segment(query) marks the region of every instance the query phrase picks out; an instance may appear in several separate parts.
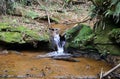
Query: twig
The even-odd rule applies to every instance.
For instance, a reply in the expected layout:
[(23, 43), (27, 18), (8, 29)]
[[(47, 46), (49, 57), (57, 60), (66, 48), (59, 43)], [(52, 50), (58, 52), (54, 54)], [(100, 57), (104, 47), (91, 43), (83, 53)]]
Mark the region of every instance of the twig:
[(50, 24), (50, 19), (49, 14), (47, 9), (46, 12), (46, 13), (48, 21), (48, 27), (50, 27), (51, 23)]
[(108, 71), (109, 72), (104, 73), (101, 79), (105, 77), (115, 70), (120, 67), (120, 62), (119, 64)]
[[(49, 14), (47, 9), (45, 8), (46, 13), (48, 20), (48, 28), (53, 28), (49, 26), (52, 25), (50, 23), (50, 19)], [(43, 5), (37, 0), (38, 4), (41, 6)]]
[[(92, 19), (90, 18), (88, 18), (88, 16), (81, 21), (77, 22), (67, 23), (68, 24), (74, 24), (83, 23), (88, 21)], [(86, 19), (87, 18), (89, 19)]]
[(103, 75), (103, 68), (101, 68), (100, 79), (102, 79)]

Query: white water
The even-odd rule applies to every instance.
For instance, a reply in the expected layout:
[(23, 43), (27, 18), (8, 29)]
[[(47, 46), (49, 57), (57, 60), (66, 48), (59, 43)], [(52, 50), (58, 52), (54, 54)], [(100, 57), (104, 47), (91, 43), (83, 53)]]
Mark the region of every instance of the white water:
[(53, 41), (54, 43), (57, 47), (57, 51), (50, 52), (44, 55), (40, 55), (36, 56), (39, 58), (40, 57), (48, 57), (61, 56), (65, 56), (63, 55), (67, 56), (65, 55), (70, 56), (72, 54), (65, 53), (64, 50), (65, 40), (60, 40), (60, 38), (59, 34), (55, 34), (53, 37)]

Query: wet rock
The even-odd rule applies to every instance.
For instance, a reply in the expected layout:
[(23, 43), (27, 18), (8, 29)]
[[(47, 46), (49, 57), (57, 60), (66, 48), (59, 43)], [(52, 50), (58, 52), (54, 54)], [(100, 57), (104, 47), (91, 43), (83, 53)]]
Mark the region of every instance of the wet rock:
[(88, 57), (96, 60), (101, 60), (101, 57), (99, 53), (91, 53), (91, 51), (88, 55)]
[(58, 60), (62, 60), (72, 62), (78, 62), (80, 61), (73, 58), (70, 56), (56, 56), (51, 58), (54, 58), (52, 59)]
[(4, 55), (9, 53), (8, 50), (2, 50), (0, 53), (0, 54), (4, 54)]

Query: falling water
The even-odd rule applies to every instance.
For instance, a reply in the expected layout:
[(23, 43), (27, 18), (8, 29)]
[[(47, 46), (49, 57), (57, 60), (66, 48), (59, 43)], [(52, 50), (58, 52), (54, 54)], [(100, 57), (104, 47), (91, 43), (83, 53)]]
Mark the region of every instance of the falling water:
[(66, 42), (65, 41), (65, 37), (64, 36), (60, 36), (59, 33), (55, 32), (57, 31), (51, 30), (54, 31), (51, 39), (52, 39), (52, 42), (55, 46), (56, 44), (57, 50), (57, 51), (50, 52), (44, 55), (40, 55), (37, 57), (49, 57), (62, 56), (70, 56), (72, 54), (69, 54), (64, 51), (64, 47)]

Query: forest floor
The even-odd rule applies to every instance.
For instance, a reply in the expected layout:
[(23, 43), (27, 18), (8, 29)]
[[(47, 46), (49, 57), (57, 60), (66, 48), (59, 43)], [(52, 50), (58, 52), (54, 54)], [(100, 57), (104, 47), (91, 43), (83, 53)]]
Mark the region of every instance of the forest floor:
[[(50, 21), (51, 25), (50, 28), (54, 23), (55, 25), (57, 20), (57, 24), (61, 24), (62, 27), (62, 25), (67, 26), (65, 25), (69, 26), (77, 24), (79, 22), (81, 22), (87, 24), (91, 26), (92, 29), (94, 22), (89, 20), (84, 22), (81, 21), (83, 21), (89, 18), (90, 18), (90, 6), (89, 4), (85, 4), (73, 5), (70, 7), (64, 8), (60, 8), (64, 6), (62, 5), (60, 5), (55, 3), (51, 3), (51, 6), (49, 3), (49, 7), (47, 6), (48, 4), (44, 2), (41, 2), (43, 6), (44, 7), (47, 8), (48, 14), (45, 12), (47, 11), (42, 8), (39, 7), (43, 7), (40, 4), (29, 6), (19, 7), (21, 6), (17, 7), (16, 8), (15, 13), (11, 15), (4, 15), (0, 16), (0, 22), (7, 23), (11, 24), (11, 26), (24, 26), (29, 28), (32, 29), (36, 28), (40, 30), (42, 29), (43, 30), (48, 30), (49, 26), (48, 28), (48, 21), (45, 17), (49, 15), (51, 22)], [(63, 12), (58, 12), (61, 11)], [(58, 10), (60, 11), (57, 11)]]

